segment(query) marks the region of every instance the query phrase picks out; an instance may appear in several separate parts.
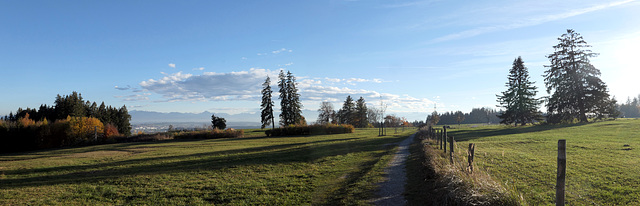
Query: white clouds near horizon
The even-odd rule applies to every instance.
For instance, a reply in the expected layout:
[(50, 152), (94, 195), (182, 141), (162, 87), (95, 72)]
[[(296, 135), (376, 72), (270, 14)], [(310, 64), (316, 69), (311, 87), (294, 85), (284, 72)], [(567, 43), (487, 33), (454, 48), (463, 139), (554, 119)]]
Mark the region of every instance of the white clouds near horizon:
[[(274, 93), (274, 101), (277, 101), (277, 78), (279, 71), (253, 68), (247, 71), (231, 72), (225, 73), (207, 72), (197, 75), (180, 72), (171, 74), (163, 73), (164, 77), (157, 79), (151, 79), (138, 83), (145, 94), (135, 93), (131, 95), (117, 96), (127, 101), (150, 101), (150, 94), (157, 94), (161, 97), (152, 101), (161, 102), (192, 101), (259, 101), (262, 84), (267, 76), (271, 76), (272, 89)], [(386, 82), (381, 79), (347, 78), (342, 79), (332, 78), (298, 77), (298, 85), (303, 103), (311, 105), (324, 101), (340, 103), (349, 95), (356, 99), (362, 97), (373, 105), (381, 100), (390, 106), (389, 111), (422, 111), (436, 103), (426, 98), (417, 98), (407, 95), (384, 93), (366, 89), (356, 88), (358, 83), (374, 83), (378, 84)]]

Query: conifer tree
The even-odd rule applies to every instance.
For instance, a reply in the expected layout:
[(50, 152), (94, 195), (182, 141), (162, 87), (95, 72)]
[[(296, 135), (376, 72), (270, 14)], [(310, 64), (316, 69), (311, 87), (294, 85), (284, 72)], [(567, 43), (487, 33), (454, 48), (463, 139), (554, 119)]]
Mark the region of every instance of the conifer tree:
[(281, 110), (281, 112), (279, 116), (280, 118), (280, 123), (283, 127), (284, 126), (288, 125), (288, 120), (290, 116), (289, 102), (287, 82), (286, 77), (283, 70), (280, 70), (279, 77), (278, 85), (279, 89), (279, 95)]
[(300, 100), (296, 83), (296, 79), (290, 71), (288, 71), (286, 77), (283, 70), (281, 70), (279, 76), (279, 81), (278, 83), (280, 95), (279, 96), (281, 100), (281, 107), (280, 122), (283, 126), (295, 124), (303, 122), (302, 112), (301, 110), (303, 106)]
[(606, 84), (598, 77), (601, 75), (600, 70), (594, 67), (590, 62), (589, 58), (598, 56), (598, 54), (593, 52), (588, 48), (590, 47), (580, 34), (569, 28), (559, 39), (558, 45), (554, 46), (555, 52), (547, 56), (550, 61), (550, 65), (545, 65), (548, 69), (544, 74), (547, 93), (551, 94), (547, 102), (548, 112), (547, 120), (552, 123), (563, 122), (570, 122), (576, 119), (583, 123), (588, 121), (587, 114), (593, 113), (597, 116), (609, 115), (602, 112), (614, 112), (609, 109), (604, 109), (611, 106)]
[(522, 58), (520, 56), (514, 60), (513, 65), (509, 72), (508, 81), (505, 85), (508, 87), (507, 91), (502, 92), (502, 95), (496, 95), (498, 99), (496, 100), (501, 104), (497, 107), (503, 107), (507, 110), (497, 116), (502, 119), (500, 123), (505, 124), (516, 124), (525, 125), (541, 119), (541, 115), (538, 109), (538, 105), (542, 102), (535, 97), (537, 87), (532, 84), (536, 83), (529, 81), (529, 75), (527, 67), (525, 67)]
[(290, 117), (291, 118), (289, 124), (296, 124), (306, 122), (304, 121), (303, 120), (302, 113), (301, 108), (302, 110), (302, 104), (300, 100), (300, 96), (298, 93), (297, 85), (295, 76), (289, 71), (287, 73), (287, 88), (289, 101)]
[(356, 110), (356, 108), (352, 98), (349, 95), (343, 104), (342, 108), (338, 111), (337, 116), (339, 120), (339, 123), (344, 124), (349, 124), (354, 125), (355, 123), (354, 119)]
[(261, 111), (261, 120), (262, 124), (261, 128), (263, 129), (270, 124), (272, 125), (272, 128), (275, 128), (274, 118), (273, 113), (273, 109), (274, 103), (272, 100), (272, 91), (270, 85), (271, 82), (269, 77), (268, 76), (263, 84), (262, 96)]
[(367, 127), (368, 125), (367, 113), (368, 109), (367, 108), (366, 103), (363, 97), (360, 97), (356, 102), (355, 115), (355, 119), (354, 117), (355, 123), (354, 127), (355, 126), (361, 128)]

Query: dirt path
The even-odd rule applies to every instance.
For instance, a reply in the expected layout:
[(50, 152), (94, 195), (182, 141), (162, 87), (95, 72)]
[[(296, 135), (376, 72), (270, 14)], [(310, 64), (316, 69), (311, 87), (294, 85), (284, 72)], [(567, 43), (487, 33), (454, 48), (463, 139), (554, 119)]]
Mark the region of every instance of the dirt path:
[(397, 151), (385, 171), (387, 178), (384, 182), (380, 183), (380, 188), (377, 194), (380, 197), (372, 202), (376, 205), (395, 205), (393, 206), (402, 205), (406, 205), (406, 200), (404, 196), (405, 186), (407, 178), (406, 179), (405, 163), (409, 154), (409, 146), (413, 141), (415, 134), (411, 135), (411, 136), (399, 143), (399, 147)]

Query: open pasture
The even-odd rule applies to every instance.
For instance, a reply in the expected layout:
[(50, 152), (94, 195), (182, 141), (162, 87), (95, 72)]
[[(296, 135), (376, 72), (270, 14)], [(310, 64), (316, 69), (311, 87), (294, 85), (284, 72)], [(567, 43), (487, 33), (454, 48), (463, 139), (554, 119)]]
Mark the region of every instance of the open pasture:
[(465, 153), (468, 143), (475, 143), (476, 164), (503, 183), (507, 188), (522, 195), (527, 203), (531, 205), (554, 205), (555, 198), (557, 143), (558, 139), (566, 139), (567, 149), (566, 201), (571, 205), (640, 205), (640, 119), (619, 119), (617, 120), (583, 124), (551, 125), (542, 125), (518, 127), (498, 125), (488, 126), (453, 128), (447, 131), (449, 136), (454, 136), (457, 142), (458, 151)]
[(377, 137), (377, 129), (358, 129), (354, 134), (320, 135), (266, 138), (257, 131), (247, 131), (250, 137), (226, 139), (194, 140), (177, 140), (111, 144), (0, 155), (0, 205), (26, 204), (41, 205), (147, 204), (151, 205), (218, 204), (262, 204), (271, 205), (330, 204), (366, 204), (373, 196), (377, 183), (383, 179), (382, 171), (393, 153), (395, 147), (387, 144), (399, 142), (415, 131), (410, 129), (401, 134)]

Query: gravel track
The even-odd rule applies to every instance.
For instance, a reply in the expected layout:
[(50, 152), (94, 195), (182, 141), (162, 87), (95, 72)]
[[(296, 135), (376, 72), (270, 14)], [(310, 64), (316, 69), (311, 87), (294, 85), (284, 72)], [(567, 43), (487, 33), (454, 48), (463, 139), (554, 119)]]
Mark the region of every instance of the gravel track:
[(382, 206), (389, 205), (397, 206), (402, 205), (406, 205), (407, 202), (404, 196), (405, 186), (407, 180), (406, 175), (405, 167), (405, 163), (409, 155), (409, 145), (413, 142), (415, 134), (411, 135), (411, 136), (399, 143), (398, 150), (395, 154), (385, 171), (387, 178), (384, 182), (380, 183), (380, 187), (377, 193), (379, 198), (374, 200), (373, 204)]

